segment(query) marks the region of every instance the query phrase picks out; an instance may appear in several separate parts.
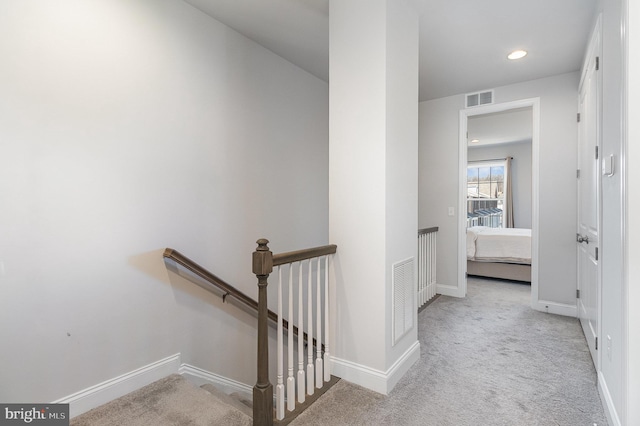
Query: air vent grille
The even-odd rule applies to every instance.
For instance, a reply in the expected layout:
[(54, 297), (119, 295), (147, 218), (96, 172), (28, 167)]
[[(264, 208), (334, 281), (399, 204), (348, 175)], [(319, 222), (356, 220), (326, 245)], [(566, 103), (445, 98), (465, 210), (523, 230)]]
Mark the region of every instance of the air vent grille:
[(494, 102), (494, 90), (489, 90), (487, 91), (479, 92), (468, 94), (466, 96), (466, 106), (467, 108), (491, 104)]
[(413, 328), (414, 315), (416, 310), (414, 306), (414, 295), (415, 291), (414, 274), (414, 257), (403, 261), (393, 264), (392, 286), (393, 290), (393, 344), (395, 345), (407, 332)]

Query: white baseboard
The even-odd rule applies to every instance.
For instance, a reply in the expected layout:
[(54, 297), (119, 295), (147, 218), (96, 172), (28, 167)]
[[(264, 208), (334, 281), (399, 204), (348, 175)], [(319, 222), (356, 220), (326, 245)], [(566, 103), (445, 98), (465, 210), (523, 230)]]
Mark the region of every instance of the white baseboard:
[(198, 386), (208, 383), (212, 384), (225, 393), (229, 394), (235, 392), (252, 395), (253, 387), (249, 385), (224, 377), (188, 364), (182, 364), (180, 367), (179, 372), (184, 378)]
[(598, 372), (598, 388), (603, 404), (604, 411), (607, 418), (608, 424), (611, 426), (621, 426), (622, 424), (618, 415), (617, 411), (614, 406), (613, 401), (604, 377), (602, 372)]
[(90, 387), (53, 402), (58, 403), (70, 404), (70, 417), (75, 417), (90, 410), (127, 394), (172, 374), (178, 373), (180, 366), (180, 355), (179, 353), (166, 358)]
[(547, 301), (541, 300), (536, 301), (538, 302), (533, 302), (532, 308), (538, 311), (560, 315), (572, 317), (577, 317), (578, 312), (576, 305), (561, 304), (561, 303)]
[(420, 345), (417, 340), (390, 368), (385, 371), (375, 369), (346, 360), (335, 357), (331, 357), (331, 362), (332, 374), (348, 381), (372, 390), (382, 394), (388, 394), (409, 369), (420, 357)]
[(437, 284), (436, 286), (436, 290), (437, 294), (454, 297), (464, 297), (464, 295), (460, 295), (461, 290), (456, 286), (443, 284)]

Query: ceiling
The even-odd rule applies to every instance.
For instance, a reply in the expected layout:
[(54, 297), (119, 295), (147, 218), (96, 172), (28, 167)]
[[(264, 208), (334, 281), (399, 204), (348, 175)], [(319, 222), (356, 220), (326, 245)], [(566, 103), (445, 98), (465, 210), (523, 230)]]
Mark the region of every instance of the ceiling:
[[(594, 16), (596, 0), (413, 0), (420, 18), (419, 62), (420, 68), (420, 101), (488, 89), (500, 86), (579, 70)], [(329, 0), (184, 0), (194, 6), (319, 78), (328, 81), (329, 67)], [(505, 56), (514, 49), (525, 49), (530, 53), (520, 61), (509, 61)]]
[[(532, 107), (526, 107), (499, 112), (479, 115), (468, 117), (467, 125), (469, 146), (471, 148), (487, 145), (510, 143), (531, 142), (533, 133), (532, 111)], [(476, 139), (479, 142), (469, 142)]]

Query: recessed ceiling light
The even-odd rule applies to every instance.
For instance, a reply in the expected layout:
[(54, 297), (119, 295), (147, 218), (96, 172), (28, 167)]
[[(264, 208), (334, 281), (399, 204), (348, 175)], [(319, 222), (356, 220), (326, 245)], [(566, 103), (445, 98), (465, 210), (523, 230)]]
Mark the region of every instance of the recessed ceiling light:
[(518, 50), (511, 52), (507, 57), (508, 59), (513, 60), (522, 58), (527, 55), (528, 52), (523, 50)]
[(469, 142), (474, 143), (478, 143), (479, 141), (479, 139), (473, 139)]

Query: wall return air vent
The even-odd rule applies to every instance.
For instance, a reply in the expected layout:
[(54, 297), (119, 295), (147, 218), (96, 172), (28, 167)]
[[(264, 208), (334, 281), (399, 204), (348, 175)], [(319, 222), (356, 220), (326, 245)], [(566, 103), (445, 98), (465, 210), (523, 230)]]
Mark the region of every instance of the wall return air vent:
[(468, 94), (466, 96), (466, 108), (474, 107), (484, 105), (493, 104), (494, 100), (494, 90), (489, 90), (487, 91), (479, 92)]
[(414, 295), (416, 292), (416, 284), (414, 280), (414, 257), (398, 262), (392, 265), (393, 270), (392, 275), (392, 289), (393, 311), (392, 322), (393, 346), (414, 326), (414, 316), (417, 310), (414, 301)]

